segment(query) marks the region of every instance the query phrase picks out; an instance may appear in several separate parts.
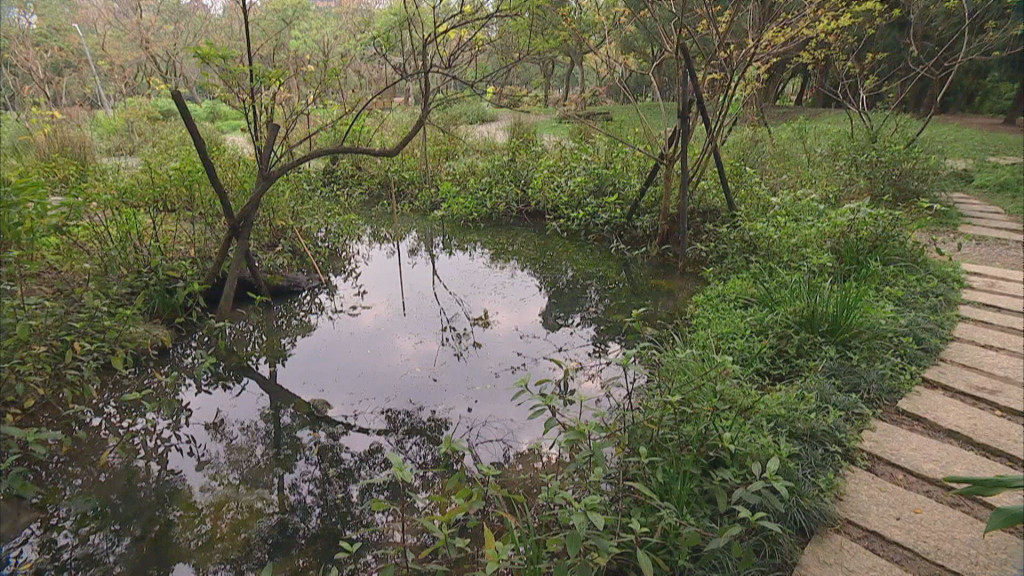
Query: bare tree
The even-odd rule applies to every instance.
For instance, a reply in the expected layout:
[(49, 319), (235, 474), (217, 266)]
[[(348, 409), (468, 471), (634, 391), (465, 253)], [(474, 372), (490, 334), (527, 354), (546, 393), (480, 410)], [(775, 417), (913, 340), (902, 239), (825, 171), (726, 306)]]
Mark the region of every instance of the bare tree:
[[(257, 174), (244, 204), (236, 211), (180, 90), (171, 93), (221, 207), (227, 227), (206, 279), (209, 285), (216, 281), (234, 245), (216, 314), (224, 318), (231, 309), (240, 275), (246, 267), (262, 293), (269, 292), (250, 246), (254, 224), (264, 197), (281, 178), (319, 158), (352, 155), (387, 158), (399, 155), (425, 127), (436, 95), (446, 86), (475, 84), (481, 80), (473, 64), (475, 55), (491, 41), (495, 20), (512, 14), (508, 4), (467, 0), (402, 0), (381, 12), (369, 45), (328, 35), (312, 42), (318, 49), (297, 55), (278, 42), (280, 30), (272, 29), (257, 37), (261, 6), (250, 0), (236, 0), (242, 37), (239, 51), (212, 47), (199, 51), (200, 62), (215, 75), (219, 88), (245, 115)], [(415, 119), (387, 144), (379, 144), (381, 122), (372, 130), (366, 129), (374, 103), (390, 97), (397, 88), (412, 86), (418, 108)], [(386, 70), (386, 76), (371, 76), (366, 70)], [(271, 26), (289, 26), (286, 20), (267, 23)], [(305, 60), (297, 66), (294, 58)], [(314, 125), (309, 118), (320, 118)]]

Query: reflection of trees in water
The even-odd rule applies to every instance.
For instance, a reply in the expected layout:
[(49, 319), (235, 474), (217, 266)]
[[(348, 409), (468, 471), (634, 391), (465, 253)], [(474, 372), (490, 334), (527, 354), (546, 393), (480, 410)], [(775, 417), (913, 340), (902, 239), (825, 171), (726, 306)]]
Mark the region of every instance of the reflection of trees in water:
[(370, 431), (323, 414), (319, 408), (277, 383), (276, 369), (263, 376), (248, 366), (228, 368), (266, 392), (268, 401), (255, 419), (222, 418), (208, 429), (208, 439), (199, 468), (200, 477), (188, 479), (182, 472), (170, 469), (166, 458), (158, 462), (145, 461), (129, 450), (96, 477), (67, 476), (60, 488), (64, 496), (48, 512), (45, 531), (30, 540), (41, 569), (64, 573), (104, 573), (115, 567), (128, 574), (168, 574), (178, 562), (193, 566), (200, 573), (257, 573), (269, 562), (275, 562), (275, 573), (311, 574), (333, 558), (339, 538), (364, 531), (366, 543), (386, 544), (392, 535), (386, 530), (375, 530), (382, 519), (368, 507), (371, 499), (396, 497), (396, 487), (386, 483), (370, 483), (388, 468), (387, 451), (400, 453), (419, 470), (430, 471), (417, 477), (417, 482), (434, 483), (449, 469), (438, 449), (452, 422), (446, 418), (418, 409), (388, 409), (381, 412), (383, 426), (371, 438), (363, 434)]
[[(359, 533), (368, 544), (386, 545), (394, 538), (383, 517), (369, 509), (371, 499), (395, 500), (397, 487), (384, 483), (367, 483), (390, 467), (384, 453), (394, 450), (424, 474), (415, 477), (426, 486), (440, 481), (452, 467), (439, 450), (444, 434), (453, 427), (450, 419), (420, 410), (383, 410), (380, 428), (372, 431), (336, 415), (314, 399), (302, 398), (277, 381), (277, 367), (286, 362), (298, 342), (339, 312), (353, 313), (354, 302), (343, 302), (316, 291), (247, 311), (247, 318), (224, 328), (224, 333), (199, 334), (174, 348), (157, 373), (175, 373), (175, 378), (148, 377), (142, 386), (153, 389), (141, 402), (109, 401), (133, 389), (128, 382), (109, 382), (93, 410), (93, 424), (75, 443), (73, 452), (60, 457), (44, 470), (44, 484), (55, 487), (45, 519), (34, 527), (37, 532), (5, 550), (32, 549), (40, 570), (62, 573), (108, 573), (115, 566), (123, 573), (169, 574), (177, 563), (192, 565), (201, 573), (259, 572), (269, 561), (275, 561), (275, 572), (312, 573), (332, 559), (339, 539)], [(594, 327), (598, 349), (619, 335), (621, 323), (647, 289), (652, 272), (645, 267), (633, 269), (604, 251), (554, 236), (514, 228), (454, 230), (430, 223), (369, 239), (428, 262), (443, 336), (440, 345), (465, 353), (476, 340), (474, 329), (487, 327), (483, 311), (473, 311), (437, 266), (439, 259), (466, 252), (487, 257), (493, 266), (520, 268), (536, 280), (549, 299), (540, 320), (550, 332), (566, 327)], [(267, 401), (255, 418), (242, 420), (220, 415), (204, 425), (208, 443), (201, 446), (190, 434), (191, 411), (177, 400), (184, 384), (193, 387), (198, 398), (213, 391), (237, 393), (244, 387), (259, 389)], [(337, 280), (364, 294), (357, 256), (331, 266)], [(197, 463), (197, 477), (174, 469), (171, 463), (180, 458)], [(507, 461), (521, 457), (506, 451)], [(106, 465), (95, 466), (109, 454)]]
[[(537, 282), (547, 299), (540, 321), (546, 331), (555, 332), (564, 328), (592, 328), (595, 334), (592, 344), (598, 354), (607, 352), (609, 343), (621, 338), (623, 324), (637, 307), (672, 307), (688, 298), (698, 286), (696, 279), (678, 274), (668, 266), (661, 267), (614, 255), (604, 247), (544, 232), (540, 228), (520, 226), (481, 227), (455, 226), (436, 221), (410, 217), (397, 234), (407, 246), (409, 256), (415, 258), (425, 252), (432, 264), (440, 254), (450, 258), (466, 253), (485, 257), (492, 267), (521, 269)], [(372, 242), (383, 244), (382, 237), (371, 232), (367, 237)]]

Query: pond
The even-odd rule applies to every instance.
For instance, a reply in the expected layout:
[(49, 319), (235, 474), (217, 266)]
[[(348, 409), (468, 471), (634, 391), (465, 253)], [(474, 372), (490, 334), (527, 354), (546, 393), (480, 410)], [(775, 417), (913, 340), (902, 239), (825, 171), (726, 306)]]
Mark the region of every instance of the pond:
[(205, 332), (187, 337), (128, 381), (109, 384), (89, 417), (91, 425), (45, 475), (57, 494), (41, 510), (26, 512), (28, 527), (5, 546), (6, 573), (16, 573), (15, 564), (34, 563), (36, 571), (80, 574), (256, 574), (273, 561), (275, 574), (314, 574), (338, 552), (338, 539), (375, 527), (367, 503), (387, 488), (367, 483), (388, 469), (387, 452), (398, 452), (421, 470), (431, 470), (445, 435), (462, 437), (487, 459), (500, 464), (541, 437), (541, 424), (512, 399), (517, 381), (562, 375), (553, 358), (572, 368), (583, 392), (600, 395), (603, 379), (636, 377), (611, 362), (629, 341), (628, 322), (636, 309), (647, 309), (645, 320), (673, 319), (699, 285), (695, 277), (679, 274), (671, 264), (639, 261), (594, 244), (546, 233), (542, 227), (512, 225), (466, 228), (408, 216), (397, 222), (369, 225), (329, 264), (327, 286), (271, 304), (250, 305), (237, 313), (220, 344)]

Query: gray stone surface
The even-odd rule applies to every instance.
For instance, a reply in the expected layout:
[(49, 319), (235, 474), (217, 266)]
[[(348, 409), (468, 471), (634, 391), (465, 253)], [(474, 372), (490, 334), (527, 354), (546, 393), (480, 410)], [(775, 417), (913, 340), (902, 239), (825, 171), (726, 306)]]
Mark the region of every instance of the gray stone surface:
[(974, 443), (1018, 459), (1024, 459), (1024, 428), (1006, 419), (951, 398), (939, 392), (919, 387), (906, 396), (898, 405), (900, 409), (948, 430), (954, 431), (968, 438)]
[(1018, 220), (1006, 214), (999, 214), (995, 212), (981, 212), (967, 208), (962, 207), (957, 209), (967, 218), (978, 218), (986, 220), (997, 220), (1001, 222), (1015, 222)]
[(830, 532), (824, 535), (815, 536), (807, 546), (801, 559), (792, 576), (911, 576), (891, 563), (875, 555), (857, 544), (838, 534)]
[(991, 375), (1008, 380), (1013, 384), (1020, 385), (1024, 379), (1024, 359), (1010, 355), (989, 350), (971, 344), (960, 342), (951, 342), (940, 356), (942, 359), (980, 370)]
[(997, 220), (1003, 222), (1017, 222), (1014, 218), (1008, 215), (994, 212), (983, 212), (961, 205), (957, 208), (965, 217), (972, 218), (976, 218), (990, 220)]
[(988, 276), (1005, 280), (1020, 282), (1024, 282), (1024, 270), (1014, 270), (974, 264), (963, 262), (960, 264), (966, 271), (980, 275)]
[(963, 207), (966, 209), (978, 212), (998, 214), (1005, 214), (1005, 212), (999, 207), (983, 203), (967, 203), (959, 201), (954, 202), (958, 208)]
[[(860, 447), (864, 451), (910, 472), (915, 475), (943, 485), (942, 478), (949, 476), (981, 476), (1014, 475), (1020, 471), (952, 445), (876, 420), (873, 429), (865, 431)], [(1024, 503), (1024, 493), (1002, 493), (994, 497), (978, 499), (989, 502), (992, 506), (1015, 505)]]
[(962, 225), (958, 228), (960, 232), (977, 236), (984, 236), (1006, 240), (1020, 242), (1024, 242), (1024, 234), (1017, 232), (970, 225)]
[(995, 329), (980, 326), (965, 322), (961, 322), (954, 330), (953, 335), (958, 339), (992, 348), (1019, 354), (1024, 352), (1024, 337)]
[(976, 372), (954, 365), (940, 362), (924, 372), (923, 378), (932, 384), (952, 390), (986, 401), (1010, 412), (1020, 413), (1024, 412), (1024, 391), (1020, 386), (988, 377)]
[(1024, 226), (1017, 222), (1010, 220), (1003, 220), (975, 217), (966, 218), (966, 222), (972, 225), (990, 228), (1002, 229), (1020, 232), (1020, 231), (1024, 230)]
[(910, 549), (935, 563), (964, 576), (1009, 576), (1017, 574), (1024, 562), (1024, 542), (1003, 532), (983, 536), (984, 523), (969, 516), (887, 482), (871, 474), (858, 469), (851, 469), (847, 476), (848, 480), (844, 496), (838, 507), (839, 513), (854, 524)]
[(974, 288), (980, 290), (997, 293), (1009, 296), (1015, 296), (1022, 300), (1022, 305), (1024, 305), (1024, 285), (1012, 281), (989, 278), (969, 274), (967, 277), (967, 283)]
[(1020, 298), (1009, 296), (1002, 296), (975, 290), (967, 289), (962, 292), (962, 296), (966, 300), (983, 304), (1001, 309), (1019, 313), (1024, 312), (1024, 301)]
[(960, 305), (959, 312), (962, 317), (989, 324), (1018, 331), (1024, 331), (1024, 317), (1010, 313), (1003, 313), (989, 310), (967, 305)]

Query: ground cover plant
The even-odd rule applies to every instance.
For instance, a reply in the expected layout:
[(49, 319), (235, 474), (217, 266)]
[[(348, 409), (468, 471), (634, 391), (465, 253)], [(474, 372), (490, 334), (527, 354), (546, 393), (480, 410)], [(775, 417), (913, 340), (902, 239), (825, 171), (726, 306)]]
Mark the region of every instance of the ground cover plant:
[[(810, 536), (832, 521), (832, 500), (865, 423), (910, 391), (950, 337), (962, 285), (957, 266), (914, 238), (959, 223), (944, 194), (966, 191), (1022, 214), (1020, 7), (1010, 2), (921, 3), (916, 0), (698, 3), (433, 0), (373, 3), (294, 0), (139, 0), (128, 10), (116, 2), (11, 0), (0, 13), (0, 504), (25, 514), (4, 531), (1, 570), (148, 572), (138, 566), (231, 573), (622, 575), (787, 574)], [(318, 331), (399, 311), (362, 309), (360, 238), (374, 221), (374, 255), (394, 259), (403, 320), (408, 289), (437, 303), (437, 352), (407, 372), (432, 372), (445, 345), (469, 354), (478, 349), (473, 330), (506, 331), (521, 342), (527, 337), (497, 313), (471, 312), (445, 282), (444, 260), (472, 264), (483, 254), (544, 307), (506, 306), (541, 319), (537, 340), (577, 327), (622, 377), (599, 377), (562, 358), (552, 336), (552, 378), (530, 378), (525, 350), (505, 350), (517, 362), (478, 387), (509, 386), (509, 402), (525, 407), (543, 433), (489, 454), (443, 412), (442, 380), (423, 385), (437, 406), (398, 407), (381, 391), (378, 429), (358, 421), (360, 408), (302, 396), (277, 380), (297, 343)], [(670, 319), (611, 296), (635, 290), (636, 269), (649, 263), (672, 271), (650, 277), (658, 295), (690, 303)], [(589, 253), (515, 255), (520, 234), (499, 235), (487, 227), (510, 224), (588, 247)], [(328, 395), (364, 376), (330, 362), (311, 385)], [(269, 299), (270, 288), (293, 274), (324, 285), (285, 301)], [(459, 250), (444, 237), (451, 222), (480, 231), (474, 249)], [(367, 363), (385, 363), (406, 341), (366, 350)], [(429, 235), (399, 229), (405, 211), (431, 223)], [(1017, 511), (996, 514), (994, 529), (1017, 521)], [(1000, 114), (1000, 124), (958, 112)], [(314, 353), (332, 361), (330, 341)]]
[[(918, 202), (931, 198), (932, 190), (915, 179), (921, 151), (874, 156), (875, 170), (860, 175), (844, 166), (844, 155), (783, 147), (770, 148), (755, 134), (745, 152), (755, 155), (752, 164), (732, 163), (732, 175), (744, 208), (733, 221), (723, 217), (705, 232), (700, 243), (710, 284), (694, 300), (682, 328), (636, 324), (647, 343), (625, 357), (650, 371), (650, 380), (640, 391), (621, 384), (587, 398), (567, 367), (563, 381), (522, 382), (519, 397), (533, 406), (553, 435), (541, 463), (542, 482), (522, 488), (523, 462), (512, 461), (500, 472), (482, 464), (458, 464), (468, 450), (452, 443), (456, 474), (428, 499), (375, 502), (375, 508), (422, 531), (429, 545), (403, 541), (411, 556), (366, 548), (351, 550), (366, 535), (354, 534), (341, 553), (344, 567), (391, 565), (396, 572), (465, 561), (487, 573), (501, 570), (565, 573), (776, 573), (792, 567), (806, 539), (830, 519), (830, 499), (868, 417), (907, 392), (943, 347), (954, 322), (960, 282), (955, 265), (932, 259), (910, 236)], [(443, 201), (473, 205), (486, 212), (463, 212), (470, 220), (492, 213), (480, 199), (494, 197), (464, 188)], [(396, 454), (388, 479), (402, 492), (416, 473)], [(799, 124), (775, 128), (782, 141), (810, 131), (829, 147), (828, 131)], [(606, 394), (618, 400), (613, 408), (582, 419), (580, 406)], [(876, 173), (908, 191), (900, 197), (874, 195)], [(493, 214), (516, 215), (520, 203), (493, 208)], [(747, 146), (739, 136), (733, 146)]]

